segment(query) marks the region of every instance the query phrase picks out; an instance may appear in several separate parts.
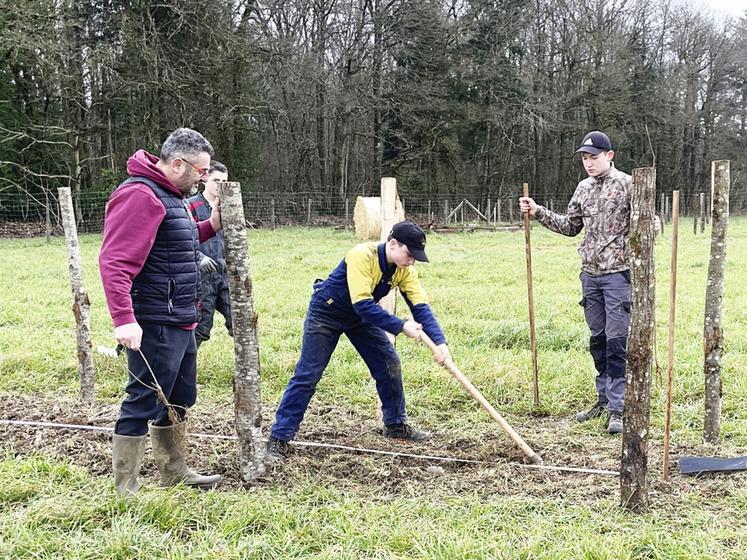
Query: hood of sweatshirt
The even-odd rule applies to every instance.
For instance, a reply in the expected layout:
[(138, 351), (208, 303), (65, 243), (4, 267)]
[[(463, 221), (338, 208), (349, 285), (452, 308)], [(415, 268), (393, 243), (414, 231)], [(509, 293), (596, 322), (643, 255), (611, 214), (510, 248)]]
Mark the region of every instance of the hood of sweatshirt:
[(127, 174), (131, 177), (141, 176), (150, 179), (162, 187), (183, 197), (184, 195), (162, 172), (157, 166), (159, 158), (142, 149), (140, 149), (127, 159)]

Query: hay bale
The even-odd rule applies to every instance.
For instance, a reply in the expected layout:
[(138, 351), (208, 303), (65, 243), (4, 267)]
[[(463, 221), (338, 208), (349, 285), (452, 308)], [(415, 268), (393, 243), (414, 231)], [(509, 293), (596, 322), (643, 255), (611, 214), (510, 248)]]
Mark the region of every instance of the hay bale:
[[(381, 197), (366, 197), (358, 196), (356, 202), (353, 215), (356, 237), (361, 240), (368, 240), (379, 241), (381, 234)], [(404, 209), (398, 195), (395, 204), (395, 212), (398, 222), (405, 219)]]

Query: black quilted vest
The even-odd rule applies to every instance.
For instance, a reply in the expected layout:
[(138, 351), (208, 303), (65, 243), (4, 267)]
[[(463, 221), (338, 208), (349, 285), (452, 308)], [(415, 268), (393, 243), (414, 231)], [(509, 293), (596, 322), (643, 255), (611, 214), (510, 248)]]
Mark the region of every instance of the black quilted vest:
[(133, 280), (131, 294), (134, 314), (138, 323), (159, 323), (185, 327), (198, 321), (197, 303), (200, 287), (200, 279), (196, 259), (196, 252), (199, 242), (199, 235), (184, 198), (163, 188), (150, 179), (143, 177), (132, 177), (119, 185), (118, 189), (131, 182), (146, 184), (154, 193), (164, 206), (166, 213), (158, 229), (154, 243), (141, 271)]

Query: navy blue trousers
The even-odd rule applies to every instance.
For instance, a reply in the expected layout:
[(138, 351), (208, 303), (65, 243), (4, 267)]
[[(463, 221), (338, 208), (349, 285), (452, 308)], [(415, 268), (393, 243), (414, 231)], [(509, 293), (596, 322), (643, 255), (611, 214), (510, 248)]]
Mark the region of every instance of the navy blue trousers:
[(356, 317), (339, 316), (317, 297), (313, 296), (305, 320), (301, 356), (279, 404), (271, 433), (272, 437), (288, 442), (295, 437), (311, 399), (341, 335), (345, 334), (363, 359), (376, 383), (376, 388), (382, 404), (383, 419), (385, 424), (406, 423), (405, 401), (400, 360), (393, 346), (381, 328), (366, 324)]
[[(141, 325), (143, 332), (141, 349), (166, 397), (180, 421), (186, 418), (186, 410), (196, 402), (196, 347), (194, 331), (166, 325), (145, 323)], [(127, 349), (128, 373), (127, 396), (121, 406), (120, 416), (115, 426), (115, 433), (120, 435), (139, 436), (147, 434), (149, 421), (160, 426), (171, 425), (167, 409), (151, 387), (154, 385), (153, 378), (140, 353)]]
[(631, 288), (629, 271), (595, 276), (581, 272), (580, 276), (583, 292), (583, 305), (586, 320), (591, 332), (589, 348), (597, 371), (595, 383), (599, 401), (607, 404), (609, 412), (622, 412), (624, 401), (627, 342), (630, 317)]
[(228, 332), (232, 337), (232, 318), (229, 295), (227, 273), (219, 271), (214, 273), (202, 274), (201, 279), (200, 310), (200, 318), (195, 333), (196, 339), (200, 342), (208, 340), (213, 326), (214, 314), (216, 310), (223, 315)]

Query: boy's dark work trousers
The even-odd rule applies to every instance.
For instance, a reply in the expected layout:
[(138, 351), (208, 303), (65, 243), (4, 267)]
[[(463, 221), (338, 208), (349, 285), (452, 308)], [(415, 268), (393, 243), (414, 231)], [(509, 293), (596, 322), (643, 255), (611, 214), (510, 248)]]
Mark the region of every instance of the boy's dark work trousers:
[[(174, 411), (180, 420), (185, 418), (187, 409), (196, 403), (196, 344), (193, 330), (186, 330), (179, 327), (146, 323), (141, 325), (143, 332), (141, 350), (151, 367), (170, 404), (174, 405)], [(154, 386), (153, 378), (140, 353), (127, 349), (128, 370), (127, 398), (122, 403), (120, 416), (115, 426), (115, 433), (120, 435), (139, 436), (148, 434), (148, 421), (160, 426), (170, 425), (167, 408), (150, 387)]]
[(376, 383), (376, 388), (382, 404), (383, 419), (385, 424), (405, 423), (406, 419), (404, 391), (399, 357), (383, 329), (363, 323), (358, 317), (339, 316), (317, 297), (313, 296), (305, 320), (301, 356), (277, 409), (275, 422), (272, 428), (272, 437), (285, 441), (291, 441), (296, 434), (312, 396), (338, 342), (341, 335), (345, 334), (363, 359)]
[(216, 310), (222, 314), (225, 319), (226, 325), (229, 335), (232, 335), (232, 319), (229, 295), (227, 275), (224, 268), (220, 271), (201, 275), (201, 288), (200, 301), (201, 305), (199, 322), (195, 330), (195, 334), (198, 344), (209, 339), (213, 325), (214, 317), (214, 313)]
[(609, 412), (622, 412), (624, 401), (627, 342), (630, 313), (631, 289), (629, 271), (595, 276), (582, 272), (580, 278), (582, 283), (583, 297), (582, 303), (586, 320), (591, 332), (590, 343), (590, 351), (597, 371), (596, 388), (600, 402), (607, 403)]

